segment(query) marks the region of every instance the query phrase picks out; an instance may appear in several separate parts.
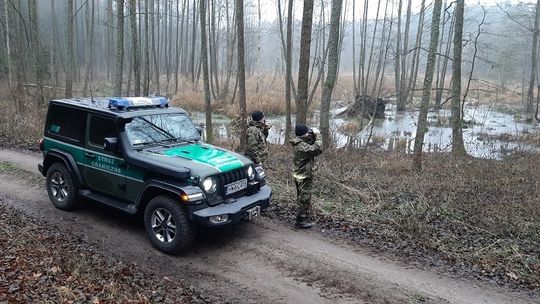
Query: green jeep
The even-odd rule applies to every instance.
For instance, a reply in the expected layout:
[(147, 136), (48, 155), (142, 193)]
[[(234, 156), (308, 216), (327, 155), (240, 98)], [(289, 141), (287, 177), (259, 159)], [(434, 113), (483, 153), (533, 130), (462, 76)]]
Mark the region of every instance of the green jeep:
[(48, 194), (55, 207), (64, 210), (72, 210), (81, 197), (107, 205), (133, 215), (139, 212), (143, 213), (145, 229), (152, 243), (160, 250), (167, 253), (178, 253), (190, 247), (195, 237), (195, 224), (218, 227), (234, 224), (243, 219), (252, 219), (269, 206), (272, 190), (266, 183), (264, 171), (242, 155), (201, 142), (201, 131), (193, 124), (187, 112), (180, 108), (168, 107), (168, 99), (160, 97), (132, 97), (128, 98), (105, 98), (52, 100), (49, 105), (43, 139), (40, 144), (44, 157), (43, 163), (39, 165), (39, 171), (45, 176)]

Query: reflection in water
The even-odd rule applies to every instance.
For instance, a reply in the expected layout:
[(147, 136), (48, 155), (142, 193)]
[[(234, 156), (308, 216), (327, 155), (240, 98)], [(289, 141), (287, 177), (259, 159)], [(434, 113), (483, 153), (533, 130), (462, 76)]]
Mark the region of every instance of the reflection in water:
[[(507, 136), (518, 135), (540, 131), (538, 126), (516, 121), (512, 115), (498, 112), (486, 105), (465, 107), (465, 123), (463, 133), (465, 145), (468, 153), (473, 156), (484, 158), (498, 158), (515, 151), (533, 151), (539, 149), (514, 141), (509, 141)], [(387, 104), (385, 119), (376, 119), (363, 130), (353, 133), (343, 131), (345, 125), (352, 122), (338, 116), (345, 108), (336, 108), (332, 110), (331, 133), (338, 148), (349, 147), (361, 147), (367, 145), (390, 151), (398, 150), (407, 153), (412, 153), (416, 131), (418, 115), (418, 111), (408, 111), (397, 113), (395, 105)], [(425, 136), (424, 152), (450, 152), (452, 132), (450, 125), (450, 110), (440, 110), (428, 114), (428, 131)], [(267, 118), (267, 122), (271, 127), (269, 134), (268, 141), (273, 144), (284, 144), (285, 116), (271, 116)], [(230, 119), (216, 114), (213, 118), (215, 134), (221, 138), (229, 138), (234, 136), (230, 126)], [(307, 123), (311, 126), (318, 127), (319, 123), (319, 114), (317, 110)], [(195, 112), (192, 117), (196, 124), (204, 123), (204, 113)]]

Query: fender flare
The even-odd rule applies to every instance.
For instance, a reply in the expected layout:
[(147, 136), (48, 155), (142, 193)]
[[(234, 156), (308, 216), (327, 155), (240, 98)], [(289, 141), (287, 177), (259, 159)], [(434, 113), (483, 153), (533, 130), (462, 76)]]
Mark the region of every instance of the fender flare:
[(141, 190), (135, 201), (135, 204), (139, 210), (153, 197), (160, 194), (160, 193), (172, 195), (180, 198), (180, 195), (185, 194), (204, 193), (200, 188), (200, 187), (185, 183), (179, 184), (164, 180), (152, 178), (146, 181)]
[(75, 181), (79, 187), (80, 186), (84, 185), (83, 177), (77, 165), (75, 160), (72, 155), (61, 150), (55, 148), (48, 150), (44, 157), (42, 175), (46, 176), (49, 168), (53, 163), (58, 162), (57, 159), (63, 162), (66, 167), (71, 175), (75, 178)]

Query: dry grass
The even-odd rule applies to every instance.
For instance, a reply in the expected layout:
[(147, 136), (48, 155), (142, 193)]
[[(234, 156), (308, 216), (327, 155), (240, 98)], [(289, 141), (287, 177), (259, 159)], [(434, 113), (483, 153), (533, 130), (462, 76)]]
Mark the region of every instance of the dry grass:
[(360, 130), (360, 126), (358, 122), (354, 121), (349, 121), (343, 124), (338, 127), (339, 132), (344, 133), (342, 134), (353, 135), (358, 134), (358, 133)]
[[(272, 75), (255, 75), (247, 79), (246, 88), (246, 100), (248, 113), (256, 110), (260, 110), (267, 114), (274, 115), (281, 115), (285, 114), (285, 83), (283, 77)], [(194, 87), (184, 79), (180, 86), (180, 92), (175, 95), (172, 99), (173, 104), (184, 108), (191, 111), (204, 111), (204, 93), (201, 86)], [(352, 100), (354, 95), (352, 89), (352, 75), (342, 75), (334, 90), (333, 97), (333, 101)], [(238, 105), (236, 101), (232, 102), (232, 96), (228, 96), (227, 100), (217, 100), (213, 101), (213, 107), (214, 111), (229, 117), (235, 117), (238, 113)], [(322, 89), (320, 83), (318, 89), (314, 95), (310, 110), (312, 111), (319, 108)], [(295, 103), (293, 98), (291, 105), (293, 114), (295, 111)]]
[[(455, 269), (494, 279), (501, 282), (508, 282), (536, 289), (540, 287), (540, 156), (499, 161), (473, 159), (455, 160), (446, 155), (425, 155), (425, 171), (419, 174), (411, 170), (411, 159), (407, 156), (390, 153), (367, 154), (351, 151), (329, 151), (320, 157), (317, 184), (314, 190), (314, 207), (321, 225), (331, 230), (340, 232), (388, 251), (401, 253), (428, 261), (436, 260)], [(295, 193), (290, 175), (292, 153), (288, 148), (272, 146), (268, 172), (270, 183), (274, 188), (275, 197), (273, 209), (276, 213), (288, 216), (294, 207)]]
[(47, 110), (46, 105), (40, 104), (36, 101), (22, 100), (19, 102), (10, 98), (0, 98), (0, 109), (2, 109), (0, 120), (0, 142), (6, 141), (12, 144), (19, 146), (27, 147), (31, 146), (35, 147), (38, 139), (42, 137), (46, 113)]

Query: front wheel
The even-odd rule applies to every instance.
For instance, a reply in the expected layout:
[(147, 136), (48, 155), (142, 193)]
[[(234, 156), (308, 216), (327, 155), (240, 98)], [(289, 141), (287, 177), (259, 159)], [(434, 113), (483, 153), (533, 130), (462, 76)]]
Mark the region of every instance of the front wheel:
[(144, 223), (147, 234), (151, 241), (159, 250), (169, 254), (175, 254), (187, 250), (192, 244), (195, 237), (195, 229), (188, 220), (186, 214), (179, 201), (167, 196), (159, 196), (152, 199), (146, 207), (144, 215)]
[(46, 186), (49, 197), (54, 206), (59, 209), (67, 211), (72, 210), (76, 207), (76, 198), (77, 190), (73, 179), (66, 166), (61, 163), (53, 163), (47, 171), (46, 180)]

